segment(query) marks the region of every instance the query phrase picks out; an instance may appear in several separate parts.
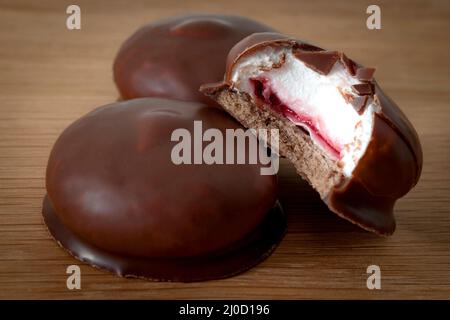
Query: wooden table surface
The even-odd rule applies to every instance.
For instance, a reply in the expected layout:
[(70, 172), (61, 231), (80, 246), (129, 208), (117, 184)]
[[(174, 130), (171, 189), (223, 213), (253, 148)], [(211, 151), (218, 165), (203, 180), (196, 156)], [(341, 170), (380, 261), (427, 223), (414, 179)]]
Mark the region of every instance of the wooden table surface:
[[(374, 1), (381, 6), (382, 30), (366, 29), (366, 8), (373, 1), (242, 1), (75, 1), (82, 9), (82, 30), (70, 31), (66, 29), (66, 8), (72, 1), (1, 1), (0, 5), (0, 298), (142, 298), (147, 299), (194, 298), (285, 298), (292, 299), (315, 298), (387, 299), (406, 298), (450, 298), (450, 66), (450, 1)], [(260, 265), (241, 275), (229, 279), (199, 283), (161, 283), (123, 279), (78, 262), (57, 246), (48, 234), (41, 218), (41, 202), (45, 193), (44, 180), (45, 167), (52, 144), (66, 126), (93, 108), (114, 101), (118, 95), (112, 80), (112, 62), (120, 43), (139, 26), (159, 18), (187, 12), (202, 12), (239, 14), (262, 21), (280, 30), (326, 47), (341, 50), (365, 65), (377, 67), (376, 77), (390, 95), (402, 108), (414, 124), (420, 136), (424, 152), (424, 165), (422, 177), (415, 189), (396, 204), (397, 232), (390, 238), (380, 238), (357, 228), (331, 214), (313, 191), (300, 180), (288, 163), (283, 162), (280, 174), (280, 198), (289, 216), (288, 234), (273, 255)], [(82, 289), (70, 291), (66, 287), (66, 266), (80, 263)], [(366, 267), (373, 264), (381, 267), (381, 290), (368, 290), (366, 286)]]

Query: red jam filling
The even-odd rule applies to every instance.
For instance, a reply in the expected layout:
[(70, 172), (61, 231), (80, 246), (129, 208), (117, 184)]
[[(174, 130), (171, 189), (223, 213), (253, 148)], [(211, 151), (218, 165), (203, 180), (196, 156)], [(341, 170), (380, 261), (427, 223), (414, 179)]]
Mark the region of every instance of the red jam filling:
[(261, 77), (248, 79), (253, 87), (253, 93), (255, 97), (275, 111), (281, 114), (288, 119), (293, 119), (297, 122), (302, 122), (314, 136), (330, 154), (336, 158), (340, 158), (340, 148), (336, 146), (325, 136), (321, 134), (310, 117), (298, 114), (281, 101), (281, 100), (268, 84), (268, 79)]

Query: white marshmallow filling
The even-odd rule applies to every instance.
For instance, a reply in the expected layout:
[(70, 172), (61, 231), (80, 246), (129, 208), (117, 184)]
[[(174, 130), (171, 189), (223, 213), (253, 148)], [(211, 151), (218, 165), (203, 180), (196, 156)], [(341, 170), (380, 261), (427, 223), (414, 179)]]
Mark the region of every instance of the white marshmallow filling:
[(351, 75), (341, 61), (337, 61), (329, 73), (324, 75), (312, 69), (294, 55), (290, 47), (266, 48), (241, 59), (234, 67), (231, 80), (235, 89), (248, 94), (255, 100), (261, 101), (268, 106), (308, 132), (311, 138), (329, 157), (338, 162), (345, 176), (350, 177), (359, 160), (364, 153), (370, 140), (373, 127), (373, 113), (375, 108), (373, 99), (369, 99), (364, 111), (360, 116), (344, 94), (353, 94), (350, 86), (362, 83), (357, 78)]

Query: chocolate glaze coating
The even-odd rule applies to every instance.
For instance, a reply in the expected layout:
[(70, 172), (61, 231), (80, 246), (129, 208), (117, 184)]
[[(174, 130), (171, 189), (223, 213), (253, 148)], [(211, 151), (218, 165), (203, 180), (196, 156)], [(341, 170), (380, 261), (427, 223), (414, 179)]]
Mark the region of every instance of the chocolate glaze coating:
[[(94, 110), (73, 123), (58, 138), (49, 157), (46, 178), (48, 200), (44, 206), (44, 215), (50, 231), (58, 241), (77, 257), (98, 266), (126, 275), (142, 276), (159, 280), (173, 280), (188, 281), (224, 277), (246, 269), (260, 261), (262, 255), (272, 250), (283, 234), (285, 226), (280, 217), (270, 218), (278, 221), (277, 228), (263, 231), (246, 246), (258, 247), (258, 258), (252, 253), (240, 257), (240, 263), (225, 262), (224, 258), (216, 258), (219, 252), (232, 252), (227, 255), (231, 260), (234, 248), (242, 248), (242, 241), (259, 228), (276, 201), (276, 176), (260, 176), (261, 165), (174, 165), (171, 159), (172, 148), (179, 142), (170, 140), (173, 130), (186, 127), (192, 134), (194, 120), (202, 120), (203, 129), (216, 128), (220, 130), (242, 128), (239, 124), (222, 111), (202, 104), (155, 98), (141, 98), (107, 105)], [(192, 271), (183, 271), (179, 261), (195, 261), (190, 263), (198, 266), (197, 260), (207, 262), (210, 258), (222, 261), (224, 268), (212, 268), (210, 273), (205, 265), (205, 275)], [(150, 264), (165, 266), (166, 271), (156, 268), (140, 268), (132, 262), (138, 260)], [(105, 252), (106, 258), (91, 257), (91, 253)], [(126, 259), (130, 259), (126, 267), (122, 267)], [(167, 261), (175, 261), (169, 269)], [(79, 240), (63, 240), (69, 237)]]
[(47, 195), (43, 203), (43, 212), (44, 220), (53, 238), (72, 255), (80, 260), (99, 268), (107, 270), (121, 276), (129, 278), (140, 278), (161, 281), (179, 281), (183, 282), (202, 281), (229, 277), (245, 271), (264, 260), (270, 255), (286, 232), (286, 218), (279, 203), (272, 208), (259, 226), (243, 239), (235, 246), (207, 256), (176, 258), (143, 258), (121, 255), (100, 249), (79, 237), (63, 224), (56, 214)]
[[(422, 151), (418, 135), (410, 122), (399, 108), (382, 90), (373, 78), (374, 69), (364, 67), (340, 53), (337, 60), (335, 51), (327, 51), (323, 49), (278, 33), (258, 33), (245, 38), (232, 48), (227, 58), (227, 66), (224, 82), (202, 86), (202, 92), (213, 97), (216, 91), (232, 89), (233, 84), (231, 78), (233, 68), (242, 58), (270, 46), (274, 47), (281, 46), (289, 47), (302, 56), (307, 56), (306, 64), (318, 73), (326, 74), (331, 70), (330, 62), (341, 61), (350, 73), (364, 81), (375, 91), (371, 93), (365, 90), (363, 97), (369, 97), (374, 100), (378, 107), (374, 115), (374, 126), (371, 140), (364, 154), (359, 161), (354, 171), (351, 179), (347, 179), (330, 191), (327, 197), (323, 199), (332, 211), (368, 230), (384, 235), (392, 234), (395, 229), (395, 220), (393, 214), (393, 208), (397, 199), (405, 195), (418, 181), (422, 167)], [(355, 109), (359, 112), (365, 107), (354, 103)]]
[(113, 69), (115, 82), (123, 99), (129, 99), (139, 97), (165, 97), (188, 101), (200, 101), (213, 106), (219, 106), (214, 102), (198, 92), (200, 84), (222, 80), (225, 68), (225, 60), (229, 51), (238, 41), (251, 34), (257, 32), (273, 31), (273, 29), (250, 19), (237, 16), (229, 16), (196, 14), (194, 15), (185, 15), (154, 22), (139, 29), (122, 45), (115, 59)]

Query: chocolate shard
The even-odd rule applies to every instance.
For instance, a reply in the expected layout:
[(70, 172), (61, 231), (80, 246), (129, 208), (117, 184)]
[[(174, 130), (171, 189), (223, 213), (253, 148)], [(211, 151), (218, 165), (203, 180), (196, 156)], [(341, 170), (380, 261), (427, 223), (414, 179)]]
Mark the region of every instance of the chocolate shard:
[(352, 90), (357, 94), (361, 96), (369, 95), (373, 95), (374, 93), (374, 85), (371, 83), (362, 83), (360, 84), (356, 84), (351, 86)]
[(348, 71), (352, 76), (355, 76), (356, 74), (356, 70), (357, 66), (355, 62), (347, 57), (344, 53), (340, 53), (340, 59)]
[(375, 70), (375, 68), (365, 67), (361, 67), (356, 70), (356, 76), (358, 80), (363, 81), (373, 81), (373, 77)]
[(353, 96), (350, 100), (351, 105), (353, 106), (356, 112), (361, 115), (364, 113), (365, 109), (366, 106), (369, 99), (369, 96), (365, 95), (363, 96)]
[(294, 53), (295, 57), (302, 61), (309, 67), (315, 71), (320, 73), (324, 75), (328, 75), (331, 70), (336, 62), (339, 58), (339, 53), (335, 51), (310, 51), (296, 50)]
[(310, 51), (314, 52), (321, 51), (325, 51), (325, 50), (321, 48), (314, 45), (308, 44), (310, 43), (303, 43), (305, 42), (298, 44), (298, 49), (305, 51)]
[(343, 90), (339, 90), (342, 96), (348, 104), (349, 103), (350, 103), (358, 114), (362, 115), (364, 112), (369, 100), (369, 95), (355, 95), (350, 92), (345, 91)]

